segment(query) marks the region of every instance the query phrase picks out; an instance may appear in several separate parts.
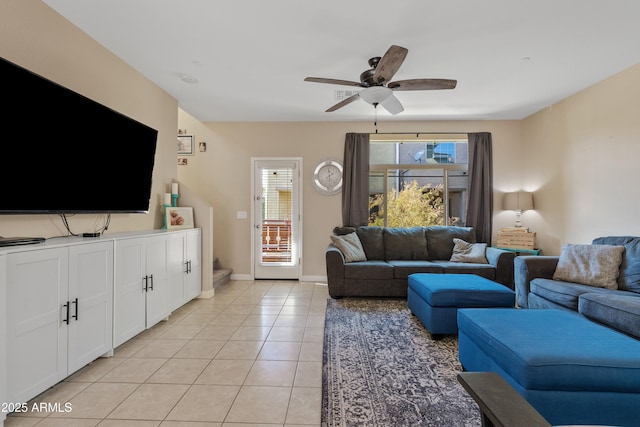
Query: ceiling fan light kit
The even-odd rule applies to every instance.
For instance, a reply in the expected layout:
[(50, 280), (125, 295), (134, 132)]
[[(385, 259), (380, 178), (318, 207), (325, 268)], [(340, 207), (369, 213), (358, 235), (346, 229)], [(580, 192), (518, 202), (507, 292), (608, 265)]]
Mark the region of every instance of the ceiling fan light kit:
[(382, 57), (371, 58), (368, 62), (371, 69), (365, 71), (360, 74), (360, 82), (336, 79), (316, 77), (306, 77), (305, 81), (312, 82), (360, 87), (364, 89), (332, 106), (325, 112), (332, 112), (360, 99), (374, 106), (381, 105), (393, 116), (405, 110), (399, 100), (394, 96), (393, 91), (434, 90), (454, 89), (457, 84), (457, 80), (441, 79), (414, 79), (398, 81), (390, 81), (403, 63), (408, 53), (407, 49), (393, 44)]

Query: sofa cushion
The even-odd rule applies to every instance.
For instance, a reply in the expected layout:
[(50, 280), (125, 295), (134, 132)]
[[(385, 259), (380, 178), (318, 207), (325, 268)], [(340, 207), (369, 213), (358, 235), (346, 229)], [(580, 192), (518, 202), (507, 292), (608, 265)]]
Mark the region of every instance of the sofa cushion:
[(344, 273), (345, 279), (362, 279), (369, 280), (373, 279), (377, 281), (382, 280), (389, 280), (393, 279), (394, 271), (393, 266), (384, 261), (374, 260), (372, 261), (364, 261), (345, 264)]
[(640, 339), (640, 296), (631, 292), (619, 291), (604, 293), (587, 293), (580, 295), (578, 303), (578, 311), (584, 316), (628, 334)]
[(487, 244), (485, 243), (470, 243), (458, 238), (453, 238), (454, 246), (450, 261), (454, 262), (473, 263), (487, 264), (486, 252)]
[(442, 268), (444, 274), (474, 274), (492, 280), (496, 280), (496, 271), (495, 267), (489, 264), (467, 263), (462, 263), (447, 261), (431, 261), (433, 265), (435, 265)]
[(443, 274), (444, 272), (442, 267), (430, 261), (422, 260), (393, 260), (387, 262), (394, 267), (394, 277), (398, 279), (407, 279), (410, 274), (419, 273), (434, 273)]
[(619, 289), (640, 293), (640, 237), (632, 236), (610, 236), (606, 237), (600, 237), (593, 240), (592, 244), (623, 245), (625, 249), (620, 269), (620, 273), (618, 280)]
[(356, 232), (362, 244), (365, 253), (368, 260), (384, 260), (383, 228), (374, 226), (361, 226), (356, 229)]
[(452, 256), (454, 245), (453, 239), (458, 238), (470, 243), (476, 243), (476, 237), (475, 230), (471, 227), (445, 226), (430, 226), (426, 228), (426, 235), (428, 255), (430, 260), (449, 260)]
[(344, 235), (336, 236), (330, 236), (332, 242), (343, 254), (346, 263), (361, 261), (366, 261), (367, 259), (359, 238), (355, 232)]
[(384, 228), (383, 236), (385, 255), (385, 260), (428, 260), (427, 244), (425, 236), (425, 231), (423, 227), (409, 227), (407, 228)]
[(563, 281), (572, 282), (603, 288), (614, 289), (618, 289), (617, 279), (619, 272), (624, 246), (599, 244), (595, 245), (565, 244), (562, 249), (558, 263), (552, 279)]
[(612, 291), (602, 288), (598, 288), (581, 284), (550, 279), (536, 278), (530, 282), (530, 293), (536, 295), (570, 310), (577, 311), (578, 307), (578, 297), (582, 294), (589, 292), (604, 293)]

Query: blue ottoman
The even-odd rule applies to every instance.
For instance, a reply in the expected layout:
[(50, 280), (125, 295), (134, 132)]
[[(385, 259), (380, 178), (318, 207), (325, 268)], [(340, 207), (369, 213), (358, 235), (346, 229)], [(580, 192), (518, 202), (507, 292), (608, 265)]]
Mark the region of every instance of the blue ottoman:
[(459, 360), (466, 371), (497, 372), (514, 388), (552, 425), (593, 425), (640, 426), (640, 341), (592, 321), (574, 312), (550, 309), (464, 309), (458, 311), (459, 340)]
[(458, 333), (457, 316), (457, 310), (461, 308), (482, 307), (515, 307), (515, 292), (505, 286), (474, 274), (454, 274), (416, 273), (408, 276), (408, 291), (407, 300), (409, 308), (429, 331), (435, 339), (440, 335)]

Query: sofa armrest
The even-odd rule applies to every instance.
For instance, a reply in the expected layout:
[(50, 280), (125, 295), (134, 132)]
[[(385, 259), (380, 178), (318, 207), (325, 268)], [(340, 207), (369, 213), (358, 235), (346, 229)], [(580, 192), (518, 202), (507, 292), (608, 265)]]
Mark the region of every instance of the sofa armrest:
[(485, 254), (487, 259), (488, 263), (495, 267), (496, 270), (495, 281), (513, 289), (514, 285), (514, 263), (515, 253), (492, 247), (487, 247)]
[(328, 289), (329, 295), (333, 298), (338, 298), (344, 295), (345, 260), (344, 256), (338, 248), (330, 244), (325, 251), (326, 266)]
[(530, 291), (530, 281), (536, 278), (542, 278), (551, 279), (555, 271), (559, 258), (558, 256), (520, 256), (515, 259), (515, 267), (514, 274), (516, 298), (517, 305), (521, 308), (528, 308), (528, 295)]

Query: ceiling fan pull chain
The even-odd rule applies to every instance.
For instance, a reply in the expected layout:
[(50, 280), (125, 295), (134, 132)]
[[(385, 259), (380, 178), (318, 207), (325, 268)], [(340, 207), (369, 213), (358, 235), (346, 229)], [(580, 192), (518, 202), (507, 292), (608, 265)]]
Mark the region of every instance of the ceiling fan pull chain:
[(375, 131), (376, 135), (378, 133), (377, 124), (377, 109), (378, 103), (375, 103), (373, 104), (374, 108), (374, 123)]

